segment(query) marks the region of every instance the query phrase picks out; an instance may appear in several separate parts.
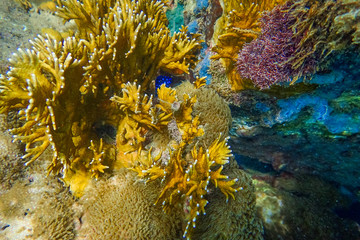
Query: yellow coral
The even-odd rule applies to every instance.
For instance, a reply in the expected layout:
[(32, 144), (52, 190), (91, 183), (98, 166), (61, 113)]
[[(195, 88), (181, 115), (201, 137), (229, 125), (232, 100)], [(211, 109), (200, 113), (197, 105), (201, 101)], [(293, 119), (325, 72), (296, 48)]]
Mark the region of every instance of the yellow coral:
[(244, 171), (240, 170), (235, 163), (231, 162), (222, 172), (230, 178), (234, 178), (239, 179), (234, 186), (241, 188), (235, 194), (235, 200), (225, 201), (226, 196), (219, 191), (211, 190), (207, 197), (209, 201), (206, 207), (206, 215), (202, 215), (198, 216), (198, 222), (196, 228), (193, 230), (192, 239), (198, 239), (217, 240), (222, 239), (246, 239), (259, 240), (263, 239), (263, 232), (261, 222), (257, 217), (256, 210), (256, 198), (254, 192), (254, 188), (251, 177), (247, 175)]
[(202, 41), (199, 34), (192, 34), (193, 39), (191, 40), (188, 36), (187, 32), (188, 28), (183, 26), (179, 32), (175, 33), (172, 37), (170, 41), (171, 43), (165, 52), (165, 56), (162, 60), (160, 64), (162, 69), (171, 73), (181, 74), (184, 73), (188, 73), (190, 67), (194, 67), (197, 60), (195, 53), (200, 47), (199, 45)]
[(88, 148), (93, 151), (93, 158), (89, 164), (90, 166), (90, 172), (92, 172), (92, 176), (90, 177), (95, 177), (96, 179), (99, 177), (99, 173), (104, 173), (104, 169), (106, 169), (109, 167), (107, 166), (102, 165), (102, 158), (104, 154), (103, 149), (103, 142), (101, 138), (100, 141), (99, 149), (98, 150), (92, 140), (90, 143), (92, 145)]
[[(152, 97), (140, 94), (140, 86), (137, 86), (136, 83), (129, 83), (124, 85), (122, 97), (115, 96), (111, 99), (120, 106), (120, 109), (125, 116), (120, 121), (118, 128), (117, 139), (118, 157), (118, 166), (130, 167), (137, 157), (140, 153), (140, 151), (129, 159), (127, 155), (131, 152), (136, 152), (142, 147), (145, 140), (145, 134), (150, 130), (161, 131), (167, 126), (171, 119), (175, 119), (184, 144), (188, 144), (197, 136), (201, 136), (203, 132), (199, 125), (200, 125), (198, 117), (193, 118), (191, 114), (193, 105), (196, 101), (195, 97), (190, 98), (188, 95), (184, 95), (184, 100), (180, 103), (178, 103), (175, 90), (162, 85), (158, 90), (158, 95), (159, 103), (153, 106), (152, 101)], [(174, 102), (179, 104), (178, 109), (173, 109)]]
[[(115, 147), (113, 142), (104, 140), (96, 129), (98, 123), (105, 123), (117, 129), (118, 153), (135, 152), (145, 139), (144, 135), (150, 128), (159, 130), (169, 122), (171, 114), (151, 107), (152, 98), (143, 95), (162, 67), (169, 71), (187, 71), (196, 61), (194, 53), (201, 45), (197, 35), (189, 36), (185, 33), (185, 29), (171, 37), (163, 7), (163, 2), (154, 0), (131, 1), (127, 0), (85, 0), (81, 1), (71, 0), (58, 0), (58, 15), (66, 21), (74, 20), (79, 30), (73, 37), (40, 36), (31, 42), (32, 48), (14, 55), (11, 60), (11, 70), (0, 79), (0, 110), (3, 114), (13, 110), (19, 111), (20, 118), (25, 121), (23, 125), (12, 130), (15, 138), (26, 144), (26, 153), (23, 158), (31, 157), (29, 163), (37, 159), (50, 144), (54, 151), (54, 157), (48, 171), (62, 174), (63, 180), (79, 196), (91, 176), (98, 177), (108, 166), (111, 170), (115, 162)], [(111, 97), (122, 92), (122, 98), (113, 98), (120, 102), (120, 110), (114, 101), (110, 101)], [(141, 94), (141, 102), (136, 101)]]
[(164, 186), (155, 204), (161, 203), (165, 212), (170, 212), (179, 204), (183, 206), (189, 204), (189, 212), (187, 218), (188, 222), (183, 236), (191, 236), (191, 229), (195, 226), (197, 215), (205, 213), (205, 207), (208, 201), (204, 198), (208, 191), (209, 182), (212, 182), (215, 187), (219, 188), (223, 192), (227, 200), (229, 195), (234, 199), (234, 193), (239, 189), (233, 187), (237, 179), (228, 180), (227, 176), (221, 174), (224, 164), (228, 163), (228, 160), (231, 155), (231, 151), (226, 143), (227, 139), (222, 141), (218, 139), (206, 150), (195, 145), (191, 151), (191, 157), (184, 158), (185, 151), (184, 146), (186, 145), (184, 141), (190, 140), (186, 138), (177, 147), (174, 151), (170, 151), (170, 159), (164, 164), (160, 156), (154, 157), (150, 154), (151, 149), (148, 155), (139, 158), (132, 169), (137, 172), (140, 177), (146, 178), (151, 181), (161, 178), (164, 183)]
[(29, 0), (14, 0), (17, 2), (27, 11), (29, 11), (32, 7), (33, 9), (33, 6), (30, 2)]
[[(140, 86), (129, 83), (123, 86), (123, 97), (115, 97), (111, 99), (120, 105), (120, 109), (126, 116), (121, 122), (118, 131), (117, 145), (118, 149), (117, 166), (129, 168), (138, 173), (139, 177), (152, 181), (162, 178), (163, 187), (155, 204), (161, 203), (165, 212), (169, 213), (180, 206), (189, 205), (188, 224), (183, 236), (190, 236), (198, 215), (205, 212), (207, 187), (211, 183), (225, 194), (227, 200), (229, 196), (234, 197), (234, 193), (238, 189), (233, 187), (237, 179), (228, 180), (226, 176), (221, 174), (224, 165), (228, 163), (231, 152), (226, 143), (227, 139), (222, 139), (221, 135), (207, 149), (196, 146), (197, 139), (204, 134), (199, 116), (193, 116), (193, 108), (196, 101), (196, 96), (191, 97), (184, 93), (180, 102), (175, 90), (162, 85), (158, 90), (159, 103), (153, 105), (147, 96), (140, 94)], [(180, 138), (173, 142), (169, 141), (168, 145), (162, 149), (160, 145), (155, 147), (160, 149), (156, 154), (152, 147), (146, 151), (145, 136), (148, 131), (162, 131), (171, 122), (158, 121), (162, 116), (167, 116), (166, 119), (172, 119)], [(189, 145), (193, 145), (190, 154), (187, 149)], [(138, 114), (153, 114), (145, 116), (137, 117)], [(151, 119), (151, 123), (143, 119)], [(127, 126), (131, 122), (133, 126)], [(174, 104), (179, 104), (175, 108)]]
[(199, 89), (201, 87), (206, 85), (206, 77), (199, 78), (197, 75), (195, 82), (194, 81), (194, 85), (195, 89)]
[(38, 10), (42, 11), (46, 11), (55, 12), (56, 10), (56, 6), (57, 6), (55, 2), (57, 1), (55, 0), (51, 0), (49, 1), (43, 2), (38, 6)]
[(224, 11), (222, 17), (217, 21), (213, 38), (215, 46), (212, 49), (216, 54), (210, 58), (216, 60), (221, 59), (222, 62), (226, 69), (226, 73), (233, 90), (237, 91), (246, 88), (253, 88), (253, 86), (248, 79), (242, 79), (237, 72), (235, 65), (238, 53), (245, 43), (247, 43), (255, 39), (260, 32), (259, 22), (258, 21), (263, 11), (271, 10), (273, 8), (277, 5), (286, 2), (283, 0), (258, 0), (254, 1), (244, 0), (238, 0), (234, 1), (223, 1)]
[(103, 0), (99, 1), (91, 0), (83, 0), (84, 4), (74, 0), (69, 1), (57, 0), (60, 7), (58, 14), (67, 21), (74, 19), (78, 26), (79, 30), (78, 37), (86, 39), (85, 43), (92, 53), (89, 59), (91, 63), (86, 69), (88, 74), (87, 80), (88, 90), (96, 91), (96, 84), (94, 87), (94, 76), (106, 75), (109, 82), (116, 85), (129, 82), (138, 81), (142, 87), (142, 91), (148, 88), (150, 81), (154, 80), (160, 68), (173, 73), (184, 72), (188, 72), (189, 67), (194, 67), (195, 58), (194, 54), (196, 50), (200, 48), (201, 41), (197, 35), (190, 37), (187, 35), (185, 27), (171, 37), (169, 29), (166, 27), (167, 21), (163, 8), (164, 4), (160, 1), (152, 0), (141, 0), (136, 2), (128, 0)]
[(219, 134), (222, 134), (222, 139), (227, 136), (232, 122), (231, 113), (230, 109), (227, 103), (213, 90), (209, 88), (205, 87), (201, 87), (196, 90), (196, 81), (194, 85), (188, 82), (183, 82), (182, 84), (176, 87), (176, 91), (179, 97), (186, 93), (192, 96), (196, 96), (197, 101), (194, 105), (192, 114), (195, 116), (199, 115), (199, 121), (203, 127), (204, 135), (198, 138), (198, 145), (207, 148), (212, 144), (212, 142), (218, 138)]

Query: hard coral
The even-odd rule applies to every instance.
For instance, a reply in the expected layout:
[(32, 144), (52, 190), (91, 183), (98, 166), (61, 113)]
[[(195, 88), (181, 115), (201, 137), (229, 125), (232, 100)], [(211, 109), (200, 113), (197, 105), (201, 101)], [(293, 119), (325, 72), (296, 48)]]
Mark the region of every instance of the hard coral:
[(229, 107), (227, 103), (213, 90), (207, 87), (195, 88), (194, 85), (187, 82), (185, 82), (180, 85), (176, 87), (177, 95), (181, 96), (186, 93), (192, 95), (196, 95), (197, 101), (194, 106), (193, 111), (194, 116), (199, 115), (199, 119), (203, 127), (204, 131), (204, 135), (199, 137), (199, 144), (206, 148), (210, 146), (212, 142), (218, 138), (221, 133), (222, 139), (227, 136), (232, 122), (231, 112)]
[(191, 152), (191, 155), (184, 158), (183, 155), (187, 155), (184, 148), (180, 147), (171, 152), (169, 161), (165, 165), (160, 162), (158, 157), (151, 160), (151, 155), (143, 160), (139, 160), (139, 165), (133, 169), (141, 176), (153, 181), (157, 179), (162, 179), (164, 186), (155, 204), (162, 204), (164, 211), (169, 213), (180, 206), (183, 208), (187, 206), (186, 216), (187, 224), (183, 236), (190, 238), (193, 228), (195, 228), (198, 216), (205, 213), (205, 207), (209, 201), (204, 197), (208, 192), (208, 188), (212, 185), (221, 190), (228, 200), (229, 196), (235, 198), (235, 193), (240, 189), (233, 186), (239, 179), (225, 180), (229, 177), (222, 174), (223, 166), (228, 163), (228, 159), (231, 155), (231, 151), (227, 145), (226, 141), (222, 141), (216, 140), (206, 151), (201, 147), (194, 146)]
[(34, 212), (33, 225), (34, 223), (34, 232), (33, 237), (36, 239), (56, 239), (71, 240), (75, 239), (76, 234), (74, 217), (75, 211), (71, 208), (75, 201), (74, 197), (65, 189), (61, 186), (58, 186), (58, 189), (55, 189), (56, 192), (45, 192), (41, 194), (41, 200), (37, 204), (37, 206)]
[(11, 69), (0, 81), (0, 94), (1, 112), (6, 113), (13, 110), (19, 111), (20, 118), (25, 122), (21, 127), (12, 129), (15, 138), (26, 144), (27, 153), (23, 158), (31, 157), (28, 163), (36, 160), (50, 144), (54, 150), (54, 156), (49, 172), (61, 173), (64, 181), (79, 197), (91, 176), (97, 177), (105, 168), (113, 166), (116, 147), (112, 144), (101, 140), (94, 128), (100, 121), (115, 126), (129, 126), (133, 123), (126, 123), (126, 115), (109, 99), (116, 93), (120, 93), (124, 83), (137, 82), (141, 87), (141, 95), (147, 89), (151, 81), (154, 80), (159, 69), (186, 72), (196, 61), (194, 53), (201, 47), (197, 36), (188, 36), (185, 28), (171, 37), (170, 32), (166, 26), (166, 17), (163, 9), (163, 2), (152, 0), (131, 1), (127, 0), (97, 1), (93, 0), (75, 1), (58, 0), (58, 15), (66, 21), (74, 19), (79, 30), (74, 36), (58, 41), (48, 37), (40, 36), (31, 42), (32, 48), (14, 55), (11, 60)]
[(115, 173), (117, 175), (105, 181), (103, 180), (96, 183), (96, 190), (90, 191), (84, 195), (84, 214), (82, 218), (83, 224), (79, 231), (79, 235), (78, 239), (110, 240), (117, 239), (180, 239), (181, 225), (181, 212), (174, 212), (170, 214), (166, 214), (161, 210), (161, 206), (154, 204), (161, 188), (160, 182), (156, 181), (148, 183), (142, 181), (138, 181), (134, 172), (124, 168)]
[(206, 215), (199, 216), (199, 223), (194, 231), (193, 236), (194, 239), (208, 239), (206, 240), (231, 239), (258, 240), (263, 239), (262, 234), (263, 231), (261, 222), (257, 219), (256, 212), (256, 198), (254, 192), (254, 187), (252, 183), (252, 179), (244, 172), (237, 167), (235, 162), (223, 170), (228, 177), (240, 179), (235, 185), (241, 186), (240, 190), (235, 193), (235, 200), (231, 200), (226, 203), (223, 195), (217, 191), (211, 191), (208, 197), (209, 201), (206, 210)]
[(13, 184), (16, 179), (22, 178), (25, 172), (23, 168), (24, 160), (20, 159), (21, 153), (19, 146), (13, 144), (11, 135), (6, 131), (7, 127), (5, 123), (7, 118), (3, 115), (0, 115), (0, 132), (1, 130), (0, 137), (0, 189), (5, 190), (9, 189)]
[[(122, 111), (126, 111), (128, 122), (134, 122), (129, 128), (123, 126), (124, 132), (121, 138), (117, 140), (118, 144), (123, 144), (128, 147), (119, 147), (120, 151), (125, 148), (127, 152), (119, 152), (118, 156), (119, 166), (124, 166), (137, 172), (139, 177), (152, 181), (162, 179), (162, 189), (155, 203), (161, 204), (165, 212), (170, 213), (175, 209), (189, 207), (186, 216), (187, 226), (184, 232), (184, 237), (190, 237), (198, 215), (205, 213), (205, 207), (207, 203), (205, 197), (208, 188), (211, 184), (222, 191), (228, 200), (229, 196), (234, 198), (234, 194), (238, 189), (233, 187), (237, 179), (228, 180), (227, 176), (220, 173), (231, 155), (231, 151), (223, 137), (219, 134), (218, 138), (212, 141), (208, 147), (198, 146), (199, 140), (204, 133), (199, 116), (192, 113), (197, 100), (196, 94), (190, 94), (177, 95), (176, 90), (166, 87), (164, 83), (158, 90), (158, 103), (154, 106), (147, 96), (142, 96), (137, 93), (140, 87), (128, 83), (123, 90), (123, 97), (114, 97), (113, 100), (119, 104)], [(176, 136), (169, 133), (167, 145), (160, 145), (155, 142), (149, 145), (145, 144), (145, 135), (150, 132), (166, 132), (170, 122), (176, 130)], [(201, 90), (202, 80), (198, 78), (193, 89), (198, 86)], [(138, 117), (141, 113), (145, 113), (143, 117)]]
[(235, 65), (237, 57), (239, 51), (245, 43), (250, 42), (255, 39), (260, 32), (259, 19), (263, 11), (270, 10), (275, 7), (275, 6), (284, 2), (283, 0), (259, 0), (255, 1), (241, 0), (229, 1), (224, 2), (224, 9), (223, 16), (218, 21), (216, 26), (217, 30), (214, 34), (214, 41), (215, 45), (212, 50), (217, 53), (211, 58), (216, 60), (221, 59), (226, 69), (228, 78), (233, 90), (239, 90), (251, 87), (247, 79), (242, 79), (237, 73)]

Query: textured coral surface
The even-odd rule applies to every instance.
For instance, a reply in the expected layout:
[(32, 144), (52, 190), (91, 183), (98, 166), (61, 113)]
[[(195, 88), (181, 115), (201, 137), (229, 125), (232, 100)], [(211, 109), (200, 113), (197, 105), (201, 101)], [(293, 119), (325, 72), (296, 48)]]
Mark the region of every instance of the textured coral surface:
[(132, 171), (125, 169), (118, 171), (115, 176), (105, 181), (98, 182), (92, 191), (87, 193), (84, 197), (84, 214), (82, 218), (83, 224), (80, 229), (78, 239), (101, 239), (105, 240), (120, 239), (179, 239), (182, 224), (181, 217), (181, 212), (175, 212), (171, 214), (166, 214), (161, 210), (161, 206), (154, 204), (161, 186), (158, 181), (150, 183), (136, 180), (136, 174)]
[[(158, 0), (131, 1), (127, 0), (57, 0), (58, 8), (54, 8), (55, 1), (4, 0), (0, 13), (0, 46), (5, 49), (0, 56), (1, 72), (0, 107), (7, 115), (1, 115), (0, 128), (3, 132), (0, 137), (0, 239), (263, 239), (359, 239), (359, 135), (360, 129), (359, 72), (359, 0), (293, 1), (284, 6), (274, 7), (284, 1)], [(248, 56), (242, 77), (238, 74), (236, 66), (239, 53)], [(51, 19), (68, 21), (66, 25), (57, 23), (55, 29)], [(312, 82), (302, 81), (301, 75), (309, 75)], [(292, 79), (294, 84), (275, 84)], [(250, 79), (257, 83), (263, 90), (256, 89)], [(26, 39), (33, 38), (35, 33), (42, 33), (28, 43)], [(8, 67), (4, 58), (11, 59)], [(189, 25), (179, 29), (182, 22)]]

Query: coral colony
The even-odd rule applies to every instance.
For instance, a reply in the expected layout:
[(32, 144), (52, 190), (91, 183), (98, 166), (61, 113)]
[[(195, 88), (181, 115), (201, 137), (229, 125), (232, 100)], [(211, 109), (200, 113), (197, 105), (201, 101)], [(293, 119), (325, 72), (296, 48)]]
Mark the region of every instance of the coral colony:
[[(232, 157), (232, 152), (227, 143), (231, 116), (229, 107), (214, 91), (206, 87), (205, 77), (199, 77), (176, 87), (171, 86), (172, 76), (186, 76), (197, 65), (202, 42), (200, 34), (190, 34), (184, 25), (175, 34), (169, 30), (165, 10), (169, 5), (168, 0), (57, 0), (56, 4), (49, 2), (42, 7), (50, 9), (66, 22), (71, 21), (76, 25), (76, 31), (58, 32), (52, 29), (44, 29), (45, 34), (30, 41), (31, 47), (25, 50), (20, 49), (10, 58), (10, 70), (0, 77), (0, 113), (17, 115), (21, 123), (10, 130), (14, 138), (25, 145), (27, 165), (35, 161), (51, 146), (53, 157), (47, 171), (58, 176), (76, 198), (81, 198), (94, 178), (100, 179), (112, 176), (121, 180), (135, 174), (137, 180), (130, 179), (122, 180), (133, 189), (145, 189), (148, 183), (150, 190), (155, 192), (154, 204), (165, 212), (166, 217), (181, 211), (180, 236), (190, 239), (194, 235), (198, 240), (217, 230), (209, 239), (261, 239), (262, 227), (255, 218), (255, 202), (254, 189), (249, 178), (238, 169)], [(359, 11), (360, 2), (355, 0), (324, 1), (296, 0), (234, 0), (224, 4), (223, 14), (217, 22), (214, 31), (213, 60), (220, 60), (232, 89), (236, 91), (247, 89), (265, 89), (281, 83), (294, 83), (300, 79), (305, 79), (328, 64), (331, 55), (350, 46), (357, 47), (360, 43)], [(236, 217), (226, 226), (243, 225), (229, 228), (225, 233), (221, 227), (228, 219), (220, 223), (216, 220), (233, 213), (222, 204), (237, 204)], [(205, 213), (214, 211), (216, 207), (224, 209), (224, 213), (208, 217)], [(20, 0), (26, 9), (32, 8), (27, 0)], [(206, 6), (206, 1), (198, 1), (198, 9)], [(124, 236), (133, 236), (130, 230), (123, 232)], [(212, 232), (204, 224), (211, 225)]]
[(360, 3), (354, 0), (346, 1), (319, 1), (315, 3), (311, 0), (297, 1), (279, 1), (265, 0), (252, 3), (248, 1), (240, 1), (232, 6), (228, 7), (233, 10), (227, 12), (227, 19), (224, 23), (225, 28), (220, 28), (220, 34), (213, 49), (216, 54), (212, 59), (221, 59), (226, 69), (228, 78), (233, 90), (240, 90), (246, 88), (252, 88), (248, 80), (261, 89), (268, 88), (274, 84), (284, 82), (294, 82), (301, 78), (306, 78), (326, 65), (330, 55), (336, 51), (344, 50), (350, 46), (359, 46), (360, 32), (357, 15), (359, 11)]
[[(40, 36), (31, 41), (32, 49), (20, 50), (10, 60), (11, 66), (9, 72), (1, 78), (0, 95), (1, 113), (16, 111), (23, 124), (19, 127), (11, 129), (14, 139), (26, 144), (24, 158), (29, 158), (28, 165), (35, 160), (51, 145), (54, 155), (48, 171), (59, 175), (75, 196), (81, 197), (91, 178), (99, 178), (103, 172), (125, 167), (137, 172), (139, 177), (151, 181), (162, 178), (163, 188), (154, 204), (161, 204), (165, 212), (185, 203), (189, 205), (188, 220), (183, 236), (189, 238), (199, 215), (204, 214), (207, 203), (206, 197), (210, 183), (221, 190), (227, 199), (241, 188), (235, 185), (237, 179), (230, 179), (221, 173), (231, 154), (226, 138), (220, 133), (209, 147), (197, 145), (197, 138), (205, 134), (198, 116), (192, 115), (196, 97), (186, 94), (177, 97), (176, 90), (162, 85), (157, 90), (157, 99), (145, 94), (160, 69), (165, 72), (176, 74), (188, 73), (197, 61), (195, 53), (200, 47), (201, 40), (198, 35), (188, 35), (186, 27), (171, 36), (164, 11), (165, 2), (153, 0), (132, 1), (128, 0), (85, 0), (81, 2), (74, 0), (58, 0), (58, 15), (66, 21), (74, 20), (78, 28), (77, 33), (69, 37), (59, 37), (51, 32), (45, 36)], [(169, 122), (177, 129), (177, 135), (166, 144), (147, 147), (149, 136), (157, 133), (167, 135)], [(100, 137), (94, 128), (100, 121), (116, 128), (116, 144)], [(196, 78), (193, 89), (202, 87), (205, 83), (205, 78)]]

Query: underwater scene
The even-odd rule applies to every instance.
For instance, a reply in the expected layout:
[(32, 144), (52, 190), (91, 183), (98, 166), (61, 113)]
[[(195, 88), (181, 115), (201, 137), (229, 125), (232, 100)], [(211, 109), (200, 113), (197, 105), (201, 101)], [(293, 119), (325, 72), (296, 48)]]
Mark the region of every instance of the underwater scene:
[(0, 0), (0, 240), (182, 240), (360, 240), (360, 0)]

